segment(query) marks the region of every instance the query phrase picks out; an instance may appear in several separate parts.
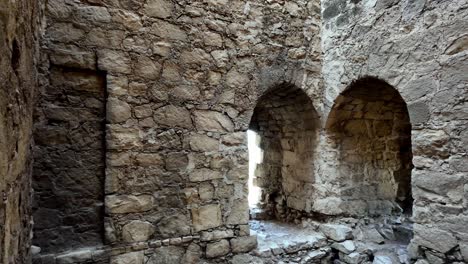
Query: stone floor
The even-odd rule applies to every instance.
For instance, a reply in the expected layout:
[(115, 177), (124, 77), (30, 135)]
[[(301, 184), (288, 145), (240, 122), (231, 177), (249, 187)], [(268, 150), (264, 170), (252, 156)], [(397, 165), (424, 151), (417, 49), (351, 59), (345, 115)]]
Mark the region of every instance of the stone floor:
[[(257, 257), (253, 263), (347, 263), (351, 264), (360, 263), (393, 264), (408, 263), (407, 247), (411, 234), (411, 226), (403, 221), (392, 219), (381, 219), (381, 221), (368, 223), (362, 220), (350, 221), (352, 223), (330, 225), (339, 228), (343, 227), (345, 231), (350, 233), (342, 240), (333, 239), (327, 232), (322, 232), (321, 224), (311, 221), (300, 224), (292, 224), (269, 220), (251, 220), (250, 225), (252, 234), (257, 235), (258, 245), (252, 255)], [(240, 261), (235, 263), (244, 263)]]

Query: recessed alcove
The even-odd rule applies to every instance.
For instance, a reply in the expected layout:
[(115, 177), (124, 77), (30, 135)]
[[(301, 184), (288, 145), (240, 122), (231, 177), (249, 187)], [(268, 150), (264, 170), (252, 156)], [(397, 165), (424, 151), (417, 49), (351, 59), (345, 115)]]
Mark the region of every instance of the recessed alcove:
[(309, 206), (306, 198), (315, 181), (314, 170), (314, 153), (317, 141), (318, 116), (313, 106), (312, 102), (304, 91), (290, 84), (282, 84), (269, 91), (259, 98), (252, 117), (248, 134), (249, 142), (250, 165), (249, 194), (251, 209), (254, 213), (254, 217), (259, 216), (259, 218), (289, 220), (293, 217), (291, 211), (303, 211)]
[(384, 81), (371, 77), (365, 77), (355, 81), (337, 97), (326, 124), (327, 136), (331, 139), (334, 150), (337, 154), (337, 160), (336, 164), (339, 183), (338, 197), (345, 203), (356, 205), (345, 207), (346, 214), (383, 215), (396, 214), (404, 212), (410, 213), (412, 205), (411, 186), (412, 155), (411, 148), (411, 125), (406, 104), (397, 90)]

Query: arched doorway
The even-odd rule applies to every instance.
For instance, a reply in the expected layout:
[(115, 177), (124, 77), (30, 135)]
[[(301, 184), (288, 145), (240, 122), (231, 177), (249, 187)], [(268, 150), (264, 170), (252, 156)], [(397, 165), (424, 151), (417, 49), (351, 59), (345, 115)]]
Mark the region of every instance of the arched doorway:
[(276, 87), (259, 98), (251, 120), (248, 134), (249, 138), (250, 167), (249, 184), (249, 201), (252, 211), (262, 212), (256, 215), (264, 219), (272, 218), (290, 221), (300, 212), (311, 208), (307, 198), (312, 190), (312, 185), (315, 181), (314, 172), (314, 154), (317, 137), (317, 130), (319, 125), (318, 116), (310, 99), (304, 91), (291, 84), (283, 84)]
[(326, 124), (326, 130), (333, 143), (333, 147), (337, 153), (337, 172), (340, 180), (338, 194), (342, 202), (361, 206), (343, 206), (349, 210), (346, 214), (357, 214), (351, 210), (358, 210), (358, 214), (377, 215), (391, 214), (411, 211), (412, 204), (411, 187), (412, 156), (411, 149), (411, 126), (406, 104), (397, 90), (384, 81), (371, 77), (364, 77), (354, 82), (337, 97)]

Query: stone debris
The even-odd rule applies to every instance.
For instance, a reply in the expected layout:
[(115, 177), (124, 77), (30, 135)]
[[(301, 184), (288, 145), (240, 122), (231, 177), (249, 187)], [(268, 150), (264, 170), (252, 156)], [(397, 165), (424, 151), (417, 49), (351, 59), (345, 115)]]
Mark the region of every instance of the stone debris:
[(329, 224), (325, 224), (320, 226), (320, 231), (324, 233), (326, 237), (335, 241), (340, 242), (344, 241), (347, 239), (352, 239), (353, 237), (352, 230), (350, 227), (343, 225)]

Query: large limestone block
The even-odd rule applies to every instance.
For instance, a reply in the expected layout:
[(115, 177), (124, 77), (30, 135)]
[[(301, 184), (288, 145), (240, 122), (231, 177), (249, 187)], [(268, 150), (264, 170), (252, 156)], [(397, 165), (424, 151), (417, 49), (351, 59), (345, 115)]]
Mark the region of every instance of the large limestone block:
[(150, 223), (145, 221), (135, 220), (134, 220), (124, 226), (122, 230), (122, 236), (124, 241), (127, 242), (132, 242), (147, 241), (154, 232), (154, 226)]
[(418, 224), (414, 224), (414, 234), (413, 243), (422, 246), (432, 249), (438, 252), (445, 253), (449, 251), (455, 247), (458, 243), (456, 238), (450, 233), (446, 231), (436, 228), (428, 226)]
[(221, 179), (223, 178), (223, 174), (219, 171), (212, 170), (205, 168), (201, 168), (203, 169), (197, 169), (190, 173), (189, 178), (191, 182), (197, 182), (213, 180), (217, 179)]
[(150, 195), (137, 195), (139, 196), (131, 195), (108, 195), (105, 199), (106, 212), (113, 214), (135, 213), (147, 211), (153, 208), (154, 201), (154, 197)]
[(233, 253), (243, 253), (248, 252), (256, 248), (257, 244), (257, 237), (255, 236), (249, 236), (247, 237), (240, 237), (231, 239), (230, 244), (231, 242), (231, 246)]
[(445, 173), (436, 172), (420, 171), (415, 171), (412, 176), (413, 194), (414, 198), (423, 198), (431, 200), (438, 200), (441, 196), (450, 198), (454, 202), (458, 202), (462, 200), (463, 196), (463, 186), (466, 181), (463, 174), (459, 174), (449, 175)]
[(140, 252), (133, 252), (111, 257), (111, 264), (143, 264), (144, 258), (144, 252), (142, 251), (138, 251)]
[(227, 255), (230, 251), (230, 246), (228, 241), (224, 239), (217, 242), (207, 244), (206, 253), (206, 257), (209, 258), (214, 258), (223, 256)]
[(333, 224), (324, 224), (320, 226), (320, 231), (327, 237), (338, 242), (340, 242), (344, 241), (348, 239), (352, 239), (353, 238), (352, 229), (349, 227), (345, 225)]
[(198, 110), (200, 111), (195, 111), (195, 124), (197, 129), (202, 131), (223, 132), (230, 132), (234, 131), (234, 125), (228, 116), (216, 111)]
[(239, 200), (235, 200), (230, 208), (226, 221), (227, 224), (235, 224), (233, 225), (242, 224), (247, 224), (249, 220), (249, 212), (248, 201), (243, 199)]
[(222, 218), (220, 206), (217, 204), (209, 204), (211, 205), (206, 205), (198, 208), (194, 208), (191, 210), (192, 214), (192, 219), (194, 227), (196, 232), (209, 229), (217, 227), (222, 225)]

